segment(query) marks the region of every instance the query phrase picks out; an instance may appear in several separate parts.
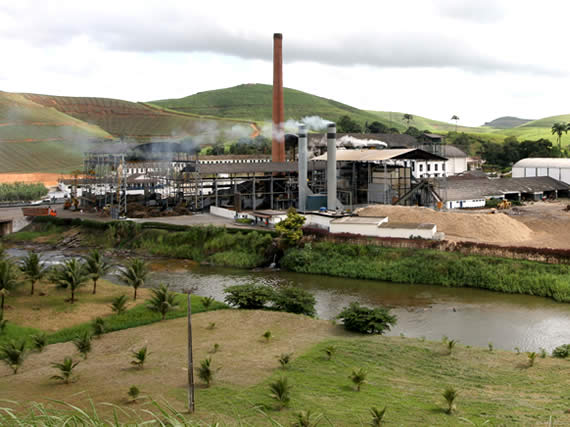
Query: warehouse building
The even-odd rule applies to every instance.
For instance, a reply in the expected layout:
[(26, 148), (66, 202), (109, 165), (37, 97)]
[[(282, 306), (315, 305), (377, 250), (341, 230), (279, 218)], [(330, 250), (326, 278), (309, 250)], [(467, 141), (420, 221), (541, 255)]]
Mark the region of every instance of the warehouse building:
[(570, 184), (570, 158), (526, 158), (519, 161), (513, 165), (512, 172), (513, 178), (535, 177), (548, 176), (557, 180)]

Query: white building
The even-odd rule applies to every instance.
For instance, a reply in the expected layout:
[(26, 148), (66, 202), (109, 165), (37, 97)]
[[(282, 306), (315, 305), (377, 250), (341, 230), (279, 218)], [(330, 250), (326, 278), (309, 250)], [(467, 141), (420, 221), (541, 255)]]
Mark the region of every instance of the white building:
[(570, 158), (526, 158), (519, 161), (513, 165), (512, 172), (512, 177), (515, 178), (534, 177), (547, 176), (570, 185)]
[(368, 217), (353, 216), (334, 219), (330, 222), (329, 231), (332, 233), (343, 233), (366, 236), (386, 238), (397, 238), (410, 239), (414, 238), (433, 239), (439, 239), (443, 238), (443, 233), (437, 233), (437, 228), (435, 224), (421, 223), (393, 223), (389, 222), (388, 217)]

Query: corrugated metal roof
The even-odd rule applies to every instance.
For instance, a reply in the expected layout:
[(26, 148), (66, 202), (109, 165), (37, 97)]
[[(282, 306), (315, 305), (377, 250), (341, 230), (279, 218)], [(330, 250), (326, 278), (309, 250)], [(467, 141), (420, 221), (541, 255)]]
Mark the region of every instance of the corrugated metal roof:
[[(361, 150), (357, 149), (352, 149), (348, 150), (338, 150), (336, 155), (337, 161), (353, 161), (358, 162), (395, 160), (400, 159), (423, 159), (427, 158), (435, 160), (446, 160), (445, 158), (417, 149), (383, 149), (379, 150), (373, 149), (365, 149)], [(327, 161), (327, 153), (314, 158), (311, 160), (322, 161)]]
[(513, 168), (519, 167), (522, 168), (550, 168), (570, 168), (570, 158), (526, 158), (520, 160), (513, 165)]
[(274, 172), (297, 172), (298, 168), (298, 162), (263, 162), (261, 163), (237, 163), (215, 164), (199, 164), (199, 175), (206, 175), (218, 173), (227, 173), (231, 174), (238, 173), (251, 173)]
[(447, 177), (446, 198), (447, 201), (469, 200), (480, 199), (516, 193), (537, 193), (556, 190), (561, 191), (570, 189), (570, 185), (564, 183), (548, 177), (513, 178), (491, 179), (484, 178), (476, 179), (465, 179), (461, 177)]

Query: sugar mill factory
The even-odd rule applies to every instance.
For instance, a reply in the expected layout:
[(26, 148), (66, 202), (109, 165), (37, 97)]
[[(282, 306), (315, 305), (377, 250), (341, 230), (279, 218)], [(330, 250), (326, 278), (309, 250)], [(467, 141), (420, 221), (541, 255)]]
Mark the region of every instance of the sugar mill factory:
[[(106, 210), (114, 218), (209, 211), (216, 215), (238, 218), (242, 217), (269, 226), (282, 219), (287, 208), (294, 207), (307, 216), (308, 222), (338, 232), (391, 237), (410, 237), (435, 238), (438, 233), (433, 224), (391, 224), (388, 218), (361, 218), (352, 216), (356, 209), (370, 204), (417, 205), (441, 209), (479, 207), (489, 198), (513, 198), (555, 196), (562, 192), (568, 193), (568, 184), (551, 177), (512, 179), (509, 185), (470, 172), (472, 159), (456, 147), (445, 144), (441, 135), (425, 134), (422, 143), (407, 134), (373, 134), (369, 135), (337, 134), (335, 123), (328, 122), (324, 133), (312, 133), (300, 122), (296, 133), (286, 133), (284, 112), (282, 50), (282, 34), (275, 34), (273, 40), (273, 110), (271, 155), (228, 155), (204, 156), (199, 154), (200, 146), (184, 142), (153, 142), (135, 145), (116, 144), (85, 152), (83, 176), (60, 181), (60, 188), (71, 193), (84, 209)], [(286, 147), (292, 147), (292, 155), (287, 156)]]

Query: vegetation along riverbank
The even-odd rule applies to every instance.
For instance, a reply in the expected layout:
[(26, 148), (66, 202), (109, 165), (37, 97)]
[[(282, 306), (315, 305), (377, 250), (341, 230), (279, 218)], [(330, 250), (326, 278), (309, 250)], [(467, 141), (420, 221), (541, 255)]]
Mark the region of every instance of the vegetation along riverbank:
[(507, 293), (516, 293), (548, 297), (560, 302), (570, 302), (570, 266), (479, 255), (467, 255), (430, 249), (392, 248), (372, 245), (317, 241), (304, 244), (302, 240), (296, 245), (274, 232), (264, 231), (230, 229), (218, 227), (187, 227), (162, 224), (121, 222), (109, 223), (64, 219), (41, 218), (24, 231), (8, 236), (7, 243), (28, 242), (46, 242), (55, 246), (67, 241), (81, 241), (81, 246), (122, 249), (131, 253), (180, 258), (229, 267), (248, 268), (267, 266), (274, 260), (278, 260), (281, 267), (296, 272), (327, 275), (350, 278), (459, 287), (472, 287)]

